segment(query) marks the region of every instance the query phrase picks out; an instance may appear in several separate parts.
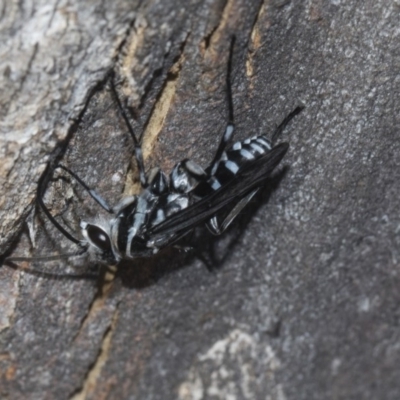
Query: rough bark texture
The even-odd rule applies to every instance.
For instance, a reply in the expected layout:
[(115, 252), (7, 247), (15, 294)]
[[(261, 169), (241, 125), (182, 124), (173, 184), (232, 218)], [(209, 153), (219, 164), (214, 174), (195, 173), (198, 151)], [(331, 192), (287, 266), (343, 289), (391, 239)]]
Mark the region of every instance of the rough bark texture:
[[(74, 249), (34, 207), (37, 184), (49, 160), (60, 159), (113, 204), (138, 187), (131, 161), (132, 143), (110, 92), (108, 74), (114, 69), (119, 93), (131, 110), (134, 129), (142, 137), (146, 166), (160, 166), (169, 172), (174, 163), (188, 156), (205, 167), (210, 161), (226, 124), (225, 79), (230, 36), (237, 35), (233, 61), (233, 92), (238, 139), (270, 131), (301, 101), (307, 106), (284, 133), (291, 146), (280, 173), (226, 234), (216, 239), (200, 231), (193, 236), (199, 251), (187, 254), (169, 249), (153, 259), (122, 264), (116, 275), (95, 280), (44, 277), (3, 266), (0, 270), (0, 397), (12, 399), (298, 399), (400, 399), (399, 369), (400, 361), (399, 301), (400, 198), (400, 47), (400, 3), (396, 1), (345, 1), (217, 0), (109, 1), (2, 1), (0, 8), (1, 161), (0, 252), (38, 256)], [(52, 212), (72, 228), (97, 213), (97, 206), (72, 182), (56, 173), (44, 197)], [(65, 262), (20, 264), (59, 273), (88, 268), (72, 258)], [(215, 268), (210, 274), (200, 257)]]

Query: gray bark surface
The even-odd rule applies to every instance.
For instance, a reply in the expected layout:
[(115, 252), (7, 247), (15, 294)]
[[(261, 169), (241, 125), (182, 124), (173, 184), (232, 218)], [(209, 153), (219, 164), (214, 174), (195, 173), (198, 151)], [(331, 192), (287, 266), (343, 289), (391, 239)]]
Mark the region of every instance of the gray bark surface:
[[(186, 253), (171, 248), (150, 259), (122, 263), (116, 273), (102, 271), (98, 279), (72, 279), (61, 274), (98, 271), (81, 257), (51, 262), (21, 262), (18, 269), (3, 264), (0, 270), (0, 397), (7, 399), (298, 399), (400, 399), (399, 367), (400, 363), (400, 204), (400, 73), (400, 3), (396, 1), (248, 1), (242, 0), (84, 1), (22, 1), (0, 2), (0, 187), (0, 254), (35, 256), (64, 253), (76, 249), (35, 207), (37, 185), (49, 161), (58, 160), (72, 169), (114, 205), (125, 195), (139, 190), (130, 137), (110, 91), (110, 72), (115, 71), (118, 93), (132, 112), (132, 125), (142, 141), (146, 167), (160, 166), (168, 173), (176, 162), (188, 157), (206, 168), (212, 158), (225, 127), (227, 114), (225, 81), (230, 38), (236, 34), (232, 76), (237, 139), (270, 133), (299, 102), (307, 107), (289, 126), (281, 140), (290, 142), (290, 149), (276, 175), (226, 233), (216, 239), (200, 229), (192, 237), (197, 251)], [(52, 213), (79, 238), (79, 221), (92, 219), (101, 212), (90, 197), (65, 175), (56, 171), (44, 197)], [(24, 272), (22, 268), (41, 269), (57, 276)]]

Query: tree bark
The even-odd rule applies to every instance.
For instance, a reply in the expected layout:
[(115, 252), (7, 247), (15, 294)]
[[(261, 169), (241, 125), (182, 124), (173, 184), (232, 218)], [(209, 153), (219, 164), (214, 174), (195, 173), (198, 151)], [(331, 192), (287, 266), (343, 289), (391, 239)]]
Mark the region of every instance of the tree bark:
[[(35, 206), (38, 185), (48, 163), (63, 162), (114, 206), (124, 196), (138, 191), (137, 172), (132, 158), (133, 144), (110, 90), (112, 70), (119, 96), (132, 115), (131, 124), (141, 141), (147, 169), (158, 166), (168, 173), (177, 161), (189, 157), (205, 168), (211, 161), (227, 122), (226, 77), (230, 38), (236, 36), (233, 58), (232, 85), (237, 140), (272, 131), (301, 102), (306, 108), (291, 124), (279, 140), (290, 142), (290, 149), (275, 177), (225, 234), (215, 239), (201, 229), (194, 233), (195, 252), (184, 253), (171, 248), (150, 259), (122, 263), (116, 273), (102, 271), (98, 279), (73, 279), (63, 274), (99, 271), (80, 257), (50, 262), (20, 262), (17, 269), (6, 262), (0, 270), (0, 397), (12, 399), (280, 399), (399, 399), (400, 389), (398, 381), (399, 349), (400, 149), (399, 2), (381, 1), (309, 2), (224, 0), (100, 1), (21, 1), (0, 4), (0, 117), (0, 184), (0, 254), (37, 256), (65, 253), (76, 249)], [(79, 238), (79, 220), (90, 220), (102, 211), (68, 176), (55, 170), (43, 196), (52, 213)], [(23, 268), (46, 270), (47, 274), (24, 272)]]

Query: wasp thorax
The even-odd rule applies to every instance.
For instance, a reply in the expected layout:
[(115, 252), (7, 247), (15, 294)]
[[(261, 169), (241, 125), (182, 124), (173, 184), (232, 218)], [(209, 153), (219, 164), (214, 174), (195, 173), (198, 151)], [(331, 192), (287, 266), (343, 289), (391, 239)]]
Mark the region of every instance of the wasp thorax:
[(199, 181), (207, 177), (205, 171), (199, 166), (191, 160), (186, 159), (176, 164), (171, 173), (171, 185), (174, 191), (180, 193), (188, 193), (196, 187)]

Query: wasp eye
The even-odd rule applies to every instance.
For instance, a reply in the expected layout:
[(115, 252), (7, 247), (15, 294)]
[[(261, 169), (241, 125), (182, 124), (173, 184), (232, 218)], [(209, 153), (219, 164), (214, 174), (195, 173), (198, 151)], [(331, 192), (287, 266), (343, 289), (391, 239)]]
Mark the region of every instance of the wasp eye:
[(102, 229), (95, 225), (88, 224), (86, 228), (87, 234), (90, 241), (96, 246), (104, 252), (111, 251), (111, 243), (108, 234)]

